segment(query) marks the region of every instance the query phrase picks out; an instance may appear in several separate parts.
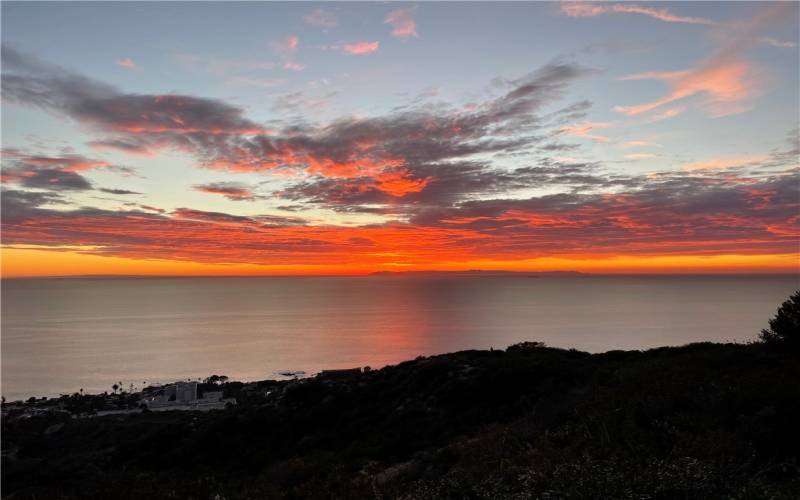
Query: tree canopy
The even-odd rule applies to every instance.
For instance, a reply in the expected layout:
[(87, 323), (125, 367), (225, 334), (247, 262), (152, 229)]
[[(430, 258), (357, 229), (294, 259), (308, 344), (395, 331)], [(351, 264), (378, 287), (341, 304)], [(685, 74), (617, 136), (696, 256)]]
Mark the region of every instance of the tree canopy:
[(769, 344), (785, 344), (792, 345), (796, 347), (800, 346), (800, 289), (792, 295), (779, 307), (775, 316), (769, 320), (769, 324), (770, 328), (762, 330), (760, 337), (763, 341)]

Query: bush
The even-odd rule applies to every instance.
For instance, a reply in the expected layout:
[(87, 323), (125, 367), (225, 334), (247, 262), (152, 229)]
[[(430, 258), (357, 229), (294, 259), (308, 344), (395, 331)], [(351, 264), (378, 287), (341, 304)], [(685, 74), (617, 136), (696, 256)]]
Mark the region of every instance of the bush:
[(800, 347), (800, 289), (792, 295), (779, 307), (775, 316), (769, 322), (770, 328), (762, 330), (760, 336), (761, 340), (768, 344), (772, 344), (791, 345), (795, 347)]

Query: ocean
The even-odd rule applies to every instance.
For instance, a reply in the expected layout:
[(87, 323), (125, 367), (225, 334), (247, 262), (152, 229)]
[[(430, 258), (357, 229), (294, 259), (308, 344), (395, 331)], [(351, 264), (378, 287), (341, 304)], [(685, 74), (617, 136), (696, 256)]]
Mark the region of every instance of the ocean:
[(520, 274), (504, 276), (446, 276), (131, 278), (6, 279), (2, 281), (2, 378), (0, 389), (7, 400), (67, 393), (109, 391), (114, 382), (141, 387), (146, 383), (193, 379), (219, 373), (240, 381), (279, 378), (282, 371), (303, 371), (310, 375), (322, 369), (368, 366), (376, 368), (421, 356), (467, 349), (501, 349), (520, 341), (540, 341), (552, 346), (599, 352), (617, 349), (642, 349), (707, 341), (753, 341), (783, 300), (800, 287), (800, 276), (596, 276), (540, 276)]

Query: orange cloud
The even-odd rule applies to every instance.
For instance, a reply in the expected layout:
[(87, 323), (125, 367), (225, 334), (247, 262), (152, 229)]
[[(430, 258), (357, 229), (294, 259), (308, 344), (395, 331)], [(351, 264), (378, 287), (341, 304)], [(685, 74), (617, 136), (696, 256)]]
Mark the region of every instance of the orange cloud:
[(425, 178), (411, 178), (405, 167), (404, 159), (375, 156), (369, 151), (375, 146), (365, 143), (348, 159), (344, 161), (314, 156), (306, 151), (285, 146), (282, 150), (269, 157), (253, 157), (243, 152), (246, 156), (237, 161), (216, 160), (205, 165), (210, 168), (235, 172), (269, 171), (288, 172), (302, 170), (308, 175), (321, 175), (327, 178), (348, 179), (371, 179), (371, 183), (364, 184), (360, 183), (346, 184), (345, 188), (363, 191), (372, 187), (395, 197), (401, 197), (409, 193), (421, 192), (430, 180)]
[(130, 69), (137, 69), (138, 67), (131, 58), (123, 58), (115, 61), (116, 64), (123, 67)]
[(597, 135), (590, 133), (594, 130), (612, 128), (613, 124), (609, 122), (587, 122), (564, 127), (559, 130), (559, 134), (568, 135), (590, 139), (596, 142), (610, 142), (609, 138), (605, 136)]
[(422, 191), (428, 183), (430, 179), (411, 179), (403, 172), (390, 172), (376, 177), (378, 189), (395, 197), (401, 197), (409, 193), (416, 193)]
[(394, 10), (387, 14), (384, 21), (386, 24), (390, 24), (393, 28), (391, 33), (393, 37), (404, 39), (412, 37), (418, 37), (417, 28), (414, 18), (416, 7), (409, 8), (403, 8)]
[(379, 42), (377, 41), (372, 42), (362, 41), (360, 42), (344, 43), (336, 45), (334, 47), (346, 54), (355, 55), (364, 55), (378, 51), (379, 47)]
[(654, 114), (649, 120), (650, 123), (654, 123), (660, 121), (668, 119), (673, 118), (680, 115), (686, 111), (686, 106), (676, 106), (678, 107), (669, 108), (659, 113)]
[(280, 56), (283, 61), (282, 67), (287, 70), (300, 71), (304, 69), (305, 65), (300, 63), (294, 62), (293, 58), (299, 46), (299, 37), (292, 35), (281, 39), (272, 41), (270, 45), (274, 52)]
[[(673, 191), (650, 187), (626, 192), (583, 197), (548, 196), (530, 200), (474, 200), (459, 208), (442, 210), (439, 217), (359, 226), (313, 224), (298, 218), (272, 215), (242, 216), (181, 208), (166, 216), (140, 211), (111, 211), (85, 208), (69, 211), (30, 207), (38, 194), (5, 193), (4, 202), (14, 210), (4, 216), (3, 245), (81, 248), (83, 253), (132, 259), (156, 259), (210, 264), (307, 265), (357, 265), (364, 269), (379, 269), (383, 266), (400, 265), (434, 268), (443, 264), (454, 266), (483, 260), (503, 263), (512, 269), (519, 262), (545, 258), (572, 258), (605, 261), (621, 258), (656, 258), (681, 260), (687, 256), (748, 255), (753, 263), (763, 256), (796, 254), (800, 205), (793, 196), (796, 177), (742, 183), (703, 176), (675, 187), (675, 179), (664, 181)], [(394, 197), (421, 190), (429, 181), (409, 178), (401, 171), (388, 171), (374, 177), (375, 184)], [(212, 190), (218, 194), (244, 194), (245, 188), (228, 184)], [(362, 184), (353, 184), (353, 189), (363, 189)]]
[(720, 61), (712, 60), (695, 69), (677, 72), (633, 74), (620, 79), (623, 80), (659, 80), (668, 82), (673, 90), (664, 97), (651, 102), (633, 106), (616, 106), (614, 110), (629, 115), (636, 115), (648, 112), (667, 104), (699, 94), (704, 94), (706, 98), (704, 106), (712, 116), (722, 116), (749, 110), (748, 106), (743, 102), (757, 94), (758, 86), (751, 65), (743, 61), (724, 60)]
[(282, 39), (272, 41), (270, 45), (277, 54), (284, 55), (289, 55), (293, 54), (296, 50), (299, 44), (299, 37), (292, 35), (286, 37)]
[(771, 25), (782, 20), (791, 4), (774, 4), (749, 22), (730, 27), (730, 33), (725, 33), (728, 40), (717, 52), (694, 68), (680, 71), (658, 72), (646, 72), (621, 77), (622, 81), (639, 80), (657, 80), (666, 82), (672, 90), (664, 96), (651, 102), (630, 106), (616, 106), (614, 110), (629, 115), (637, 115), (649, 112), (668, 104), (697, 95), (705, 97), (699, 106), (712, 116), (717, 117), (748, 111), (751, 107), (748, 101), (758, 94), (763, 83), (751, 63), (743, 59), (744, 52), (760, 41), (759, 33)]
[(86, 158), (78, 155), (69, 155), (60, 157), (28, 156), (19, 156), (19, 159), (27, 165), (46, 167), (59, 167), (61, 170), (69, 172), (78, 172), (91, 170), (101, 168), (110, 167), (111, 163), (104, 160), (98, 160)]

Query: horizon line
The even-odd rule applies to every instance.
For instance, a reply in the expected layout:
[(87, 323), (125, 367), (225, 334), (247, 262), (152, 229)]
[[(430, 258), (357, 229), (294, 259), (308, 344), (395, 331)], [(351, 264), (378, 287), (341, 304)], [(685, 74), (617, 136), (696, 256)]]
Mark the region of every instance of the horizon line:
[(309, 273), (265, 274), (112, 274), (36, 275), (0, 276), (0, 280), (35, 279), (123, 279), (186, 278), (309, 278), (313, 277), (322, 278), (347, 277), (357, 278), (362, 277), (385, 277), (418, 276), (428, 274), (453, 275), (471, 275), (477, 277), (491, 277), (491, 275), (536, 275), (556, 277), (605, 276), (657, 276), (661, 277), (670, 276), (795, 276), (800, 278), (800, 270), (794, 271), (701, 271), (667, 272), (650, 271), (638, 272), (601, 272), (566, 270), (542, 271), (523, 271), (471, 269), (467, 270), (433, 270), (411, 271), (375, 271), (364, 273)]

